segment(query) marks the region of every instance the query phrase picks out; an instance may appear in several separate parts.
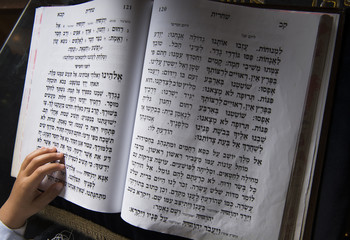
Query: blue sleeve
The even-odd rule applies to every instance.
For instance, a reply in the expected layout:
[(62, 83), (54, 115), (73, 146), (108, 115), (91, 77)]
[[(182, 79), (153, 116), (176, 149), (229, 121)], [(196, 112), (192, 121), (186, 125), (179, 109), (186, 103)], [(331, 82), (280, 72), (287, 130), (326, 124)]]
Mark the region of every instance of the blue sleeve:
[(19, 229), (17, 229), (13, 230), (9, 228), (0, 221), (0, 239), (3, 240), (24, 240), (24, 237), (23, 237), (26, 225)]

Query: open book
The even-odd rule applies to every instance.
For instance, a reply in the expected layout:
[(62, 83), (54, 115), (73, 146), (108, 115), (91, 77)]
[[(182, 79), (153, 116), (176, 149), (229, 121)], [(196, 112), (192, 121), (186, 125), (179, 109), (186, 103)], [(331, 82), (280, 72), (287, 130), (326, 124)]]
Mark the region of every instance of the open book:
[[(65, 155), (66, 173), (58, 172), (44, 179), (42, 189), (53, 181), (66, 181), (66, 187), (61, 197), (88, 209), (103, 212), (121, 212), (122, 218), (131, 224), (147, 229), (198, 239), (277, 239), (284, 236), (283, 225), (291, 216), (285, 210), (288, 202), (298, 203), (293, 211), (291, 234), (287, 238), (301, 236), (307, 210), (311, 184), (332, 62), (339, 16), (318, 13), (272, 10), (229, 5), (216, 2), (193, 0), (164, 0), (148, 1), (126, 0), (97, 0), (74, 6), (37, 8), (13, 160), (12, 176), (16, 176), (24, 157), (39, 146), (54, 146)], [(296, 178), (300, 187), (290, 192)], [(293, 170), (301, 160), (303, 165), (297, 172)]]

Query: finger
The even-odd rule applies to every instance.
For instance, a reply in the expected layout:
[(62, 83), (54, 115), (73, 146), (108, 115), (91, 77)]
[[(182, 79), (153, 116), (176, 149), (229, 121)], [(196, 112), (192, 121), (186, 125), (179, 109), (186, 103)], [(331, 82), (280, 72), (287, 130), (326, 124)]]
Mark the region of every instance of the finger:
[(38, 211), (42, 209), (51, 202), (54, 198), (58, 196), (62, 190), (64, 186), (62, 182), (58, 182), (53, 184), (46, 190), (46, 191), (41, 194), (35, 199), (33, 203), (37, 209)]
[(29, 181), (32, 182), (34, 188), (37, 188), (40, 184), (46, 175), (52, 174), (53, 172), (60, 171), (64, 171), (65, 167), (64, 164), (56, 163), (51, 163), (49, 164), (43, 165), (37, 168), (29, 177)]
[(24, 173), (28, 176), (29, 176), (38, 168), (48, 163), (57, 161), (58, 160), (63, 161), (64, 157), (63, 153), (58, 153), (54, 152), (56, 153), (47, 153), (40, 155), (36, 156), (28, 165), (24, 171)]
[(25, 170), (32, 160), (36, 157), (43, 154), (53, 152), (57, 152), (57, 149), (53, 147), (54, 148), (49, 148), (43, 147), (34, 151), (28, 155), (26, 157), (23, 162), (21, 166), (21, 169), (22, 171)]

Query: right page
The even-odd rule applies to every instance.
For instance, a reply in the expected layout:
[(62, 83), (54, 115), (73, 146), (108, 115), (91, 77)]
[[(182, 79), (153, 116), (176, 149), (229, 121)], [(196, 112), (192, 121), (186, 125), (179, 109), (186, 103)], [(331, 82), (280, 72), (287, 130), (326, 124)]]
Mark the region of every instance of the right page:
[(198, 239), (278, 239), (292, 169), (294, 163), (312, 66), (319, 24), (322, 15), (251, 8), (204, 1), (188, 1), (156, 0), (153, 9), (145, 60), (123, 203), (122, 216), (129, 223), (148, 229)]

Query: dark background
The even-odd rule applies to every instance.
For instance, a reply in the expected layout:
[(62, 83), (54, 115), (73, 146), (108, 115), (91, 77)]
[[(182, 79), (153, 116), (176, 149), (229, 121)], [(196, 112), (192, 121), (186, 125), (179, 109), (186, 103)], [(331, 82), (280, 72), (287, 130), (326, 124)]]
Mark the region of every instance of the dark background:
[[(350, 83), (350, 20), (347, 16), (343, 35), (339, 61), (339, 69), (334, 90), (334, 98), (331, 104), (332, 108), (329, 121), (330, 125), (325, 147), (325, 159), (318, 175), (321, 179), (319, 191), (315, 195), (318, 199), (315, 206), (315, 212), (312, 230), (312, 239), (318, 240), (323, 239), (328, 240), (349, 239), (346, 234), (349, 233), (350, 181)], [(14, 180), (10, 175), (11, 164), (21, 100), (26, 70), (35, 7), (48, 5), (46, 2), (62, 4), (73, 4), (80, 1), (59, 0), (51, 1), (36, 0), (31, 1), (0, 53), (0, 179), (0, 206), (5, 202), (11, 190)], [(62, 208), (106, 227), (115, 232), (131, 239), (181, 239), (181, 238), (139, 229), (126, 223), (120, 218), (120, 214), (104, 214), (86, 210), (62, 199), (58, 198), (51, 204), (57, 207)], [(0, 0), (0, 47), (5, 42), (7, 38), (26, 5), (28, 0), (13, 1), (9, 0)], [(315, 5), (320, 6), (323, 1), (299, 0), (290, 1), (272, 0), (264, 0), (267, 5), (311, 6)], [(327, 1), (323, 6), (335, 7), (334, 1)], [(345, 7), (343, 0), (336, 7)]]

